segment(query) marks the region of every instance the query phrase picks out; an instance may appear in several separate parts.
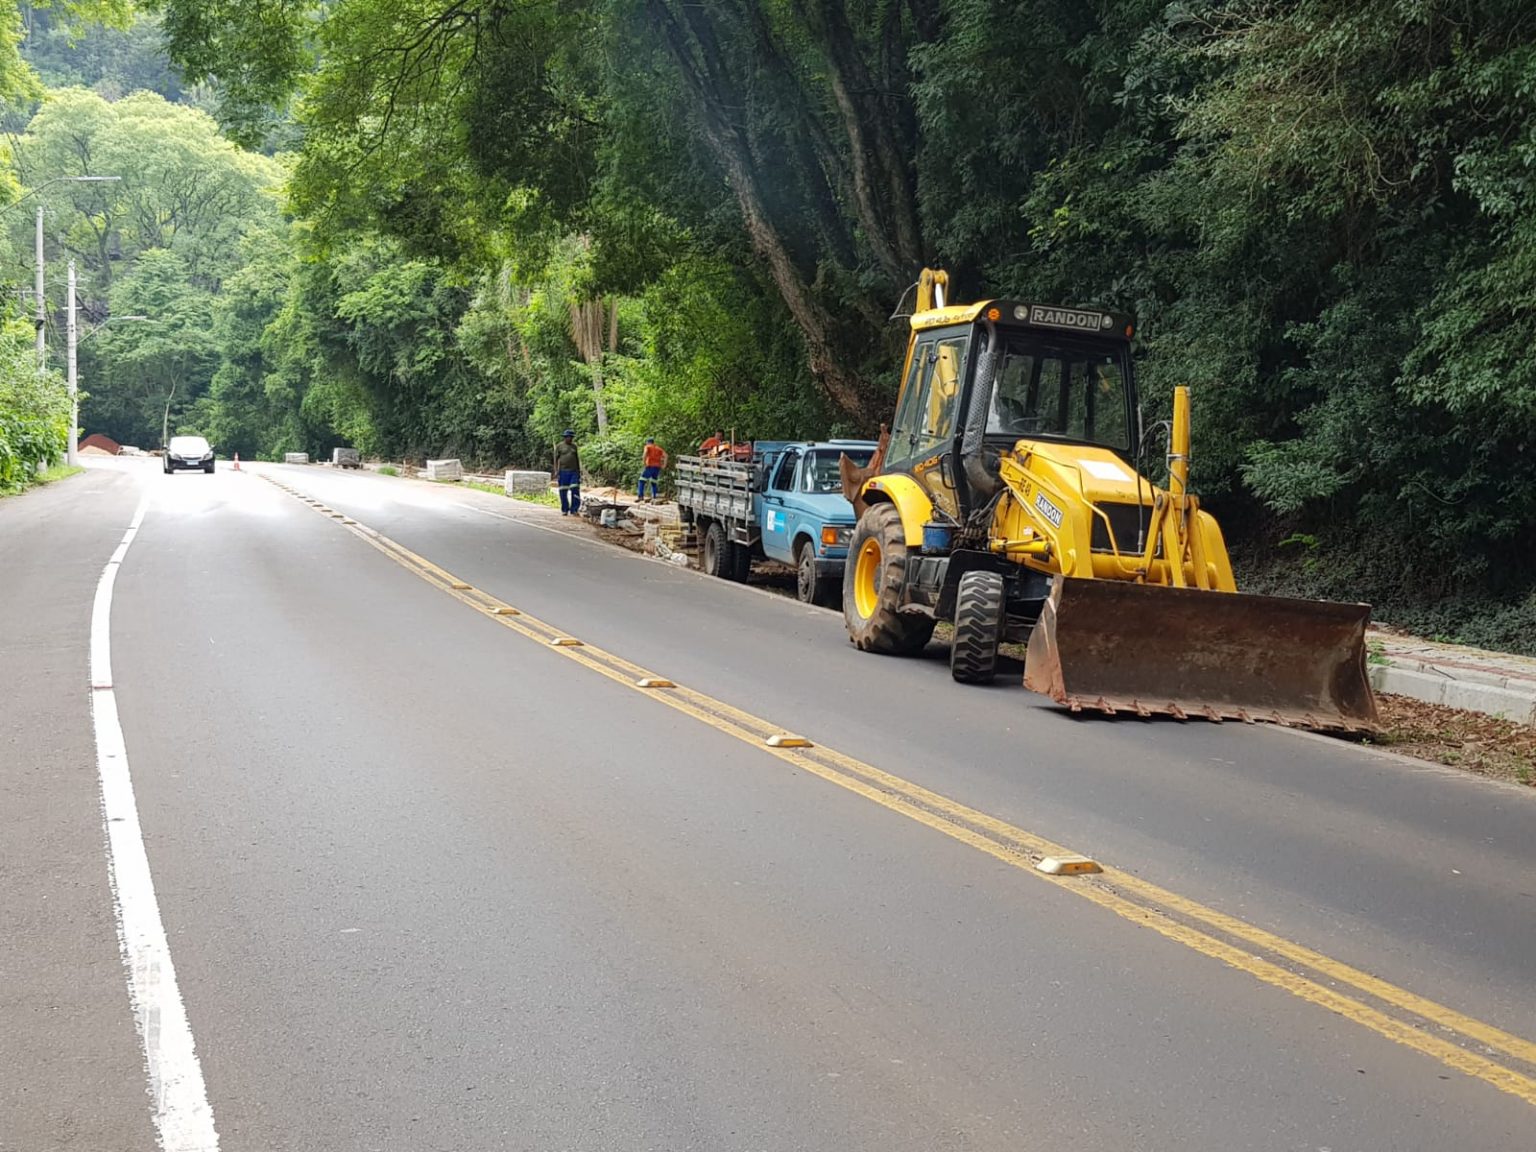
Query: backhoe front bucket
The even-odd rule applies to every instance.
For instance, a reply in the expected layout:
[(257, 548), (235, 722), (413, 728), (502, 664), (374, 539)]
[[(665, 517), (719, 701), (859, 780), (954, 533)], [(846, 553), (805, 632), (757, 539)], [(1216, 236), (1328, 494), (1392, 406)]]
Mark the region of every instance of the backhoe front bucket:
[(1367, 679), (1364, 634), (1370, 606), (1147, 585), (1100, 579), (1058, 578), (1029, 639), (1024, 685), (1073, 709), (1273, 722), (1310, 728), (1370, 732), (1379, 727), (1375, 701)]

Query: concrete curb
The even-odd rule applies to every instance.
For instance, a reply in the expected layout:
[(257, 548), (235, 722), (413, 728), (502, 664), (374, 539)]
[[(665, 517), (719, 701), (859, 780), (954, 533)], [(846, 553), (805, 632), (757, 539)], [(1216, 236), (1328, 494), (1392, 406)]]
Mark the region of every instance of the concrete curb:
[(1526, 724), (1536, 725), (1536, 684), (1519, 678), (1502, 677), (1477, 669), (1466, 669), (1388, 657), (1388, 663), (1372, 665), (1369, 670), (1370, 681), (1375, 691), (1403, 696), (1437, 705), (1482, 713)]

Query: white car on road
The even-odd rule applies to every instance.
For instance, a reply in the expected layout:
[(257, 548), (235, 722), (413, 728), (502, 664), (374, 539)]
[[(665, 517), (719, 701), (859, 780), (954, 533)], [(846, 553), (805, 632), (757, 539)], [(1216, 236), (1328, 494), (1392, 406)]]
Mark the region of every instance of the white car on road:
[(163, 460), (163, 471), (168, 474), (181, 470), (198, 469), (210, 474), (215, 471), (214, 452), (207, 440), (200, 436), (178, 436), (171, 438)]

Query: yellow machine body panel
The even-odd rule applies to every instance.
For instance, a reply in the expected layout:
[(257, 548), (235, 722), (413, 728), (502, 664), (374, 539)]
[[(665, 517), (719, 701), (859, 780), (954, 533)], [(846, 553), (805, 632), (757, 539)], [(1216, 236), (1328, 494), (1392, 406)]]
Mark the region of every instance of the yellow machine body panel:
[(951, 521), (958, 521), (961, 515), (956, 491), (947, 478), (942, 463), (942, 456), (934, 456), (912, 466), (912, 474), (919, 482), (935, 508), (941, 510)]
[(870, 480), (864, 485), (863, 495), (866, 503), (885, 501), (894, 504), (900, 513), (906, 542), (909, 547), (920, 547), (923, 537), (923, 527), (932, 517), (933, 502), (913, 477), (903, 473), (886, 473)]
[[(1078, 578), (1118, 579), (1150, 584), (1183, 585), (1233, 593), (1237, 588), (1218, 522), (1186, 497), (1187, 505), (1176, 507), (1169, 493), (1141, 477), (1113, 451), (1095, 446), (1021, 440), (999, 463), (1008, 490), (995, 516), (996, 536), (1000, 541), (1047, 540), (1051, 546), (1046, 555), (1023, 553), (1023, 562), (1036, 569)], [(1162, 541), (1153, 539), (1171, 515), (1184, 515), (1191, 544), (1184, 552), (1178, 577)]]

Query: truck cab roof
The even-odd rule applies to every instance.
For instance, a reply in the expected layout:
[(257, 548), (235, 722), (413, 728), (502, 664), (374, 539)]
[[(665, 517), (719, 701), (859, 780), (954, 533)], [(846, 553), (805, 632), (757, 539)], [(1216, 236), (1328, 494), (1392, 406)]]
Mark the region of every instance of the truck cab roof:
[(840, 451), (857, 450), (874, 450), (878, 444), (873, 440), (832, 439), (823, 441), (753, 441), (754, 452), (763, 455), (775, 454), (791, 448), (804, 450), (827, 449), (835, 449)]

